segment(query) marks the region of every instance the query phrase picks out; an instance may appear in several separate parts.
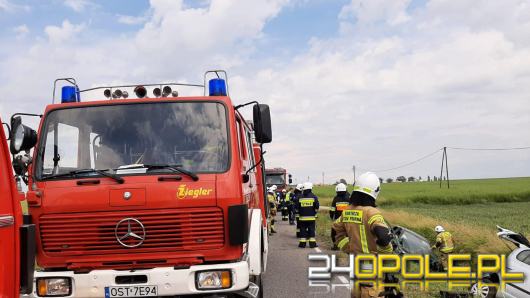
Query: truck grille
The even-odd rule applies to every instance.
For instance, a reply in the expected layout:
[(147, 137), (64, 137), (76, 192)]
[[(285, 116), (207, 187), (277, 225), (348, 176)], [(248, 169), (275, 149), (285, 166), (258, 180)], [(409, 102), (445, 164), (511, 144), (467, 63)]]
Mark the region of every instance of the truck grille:
[[(221, 248), (224, 244), (224, 226), (222, 210), (215, 207), (210, 208), (191, 208), (175, 210), (149, 210), (91, 213), (57, 214), (48, 214), (41, 216), (39, 225), (42, 244), (44, 252), (49, 256), (66, 256), (75, 255), (163, 251), (174, 252), (192, 250), (203, 250)], [(122, 240), (126, 245), (133, 246), (139, 243), (141, 238), (145, 238), (141, 245), (134, 247), (125, 247), (118, 242), (116, 235), (122, 237), (132, 231), (137, 237), (126, 237)], [(121, 221), (128, 218), (137, 220), (125, 220), (117, 228), (117, 224)], [(145, 231), (145, 236), (139, 223), (143, 224)], [(131, 221), (130, 231), (128, 225)]]

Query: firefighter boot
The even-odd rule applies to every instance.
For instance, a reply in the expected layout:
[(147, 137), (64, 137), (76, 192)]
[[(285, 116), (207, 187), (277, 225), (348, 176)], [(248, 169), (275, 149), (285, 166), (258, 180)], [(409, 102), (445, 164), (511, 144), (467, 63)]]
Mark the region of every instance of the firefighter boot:
[(300, 238), (298, 247), (301, 248), (305, 248), (306, 246), (306, 244), (307, 240), (305, 239), (301, 239)]

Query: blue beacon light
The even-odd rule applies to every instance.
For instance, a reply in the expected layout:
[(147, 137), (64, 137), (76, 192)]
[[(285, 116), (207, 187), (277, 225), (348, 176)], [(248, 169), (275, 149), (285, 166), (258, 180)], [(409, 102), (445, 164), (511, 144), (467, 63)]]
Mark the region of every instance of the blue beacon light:
[(224, 79), (217, 78), (215, 79), (211, 79), (209, 82), (209, 96), (226, 96), (227, 94), (226, 84)]
[(75, 86), (63, 86), (61, 90), (61, 102), (64, 103), (80, 102), (80, 100), (79, 89)]

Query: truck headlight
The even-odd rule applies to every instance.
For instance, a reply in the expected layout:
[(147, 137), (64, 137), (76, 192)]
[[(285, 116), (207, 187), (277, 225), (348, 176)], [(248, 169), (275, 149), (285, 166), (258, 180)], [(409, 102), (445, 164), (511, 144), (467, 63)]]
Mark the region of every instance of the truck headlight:
[(58, 297), (67, 296), (71, 295), (71, 278), (53, 277), (44, 277), (37, 279), (37, 292), (38, 296), (45, 297)]
[(232, 285), (232, 278), (230, 270), (218, 270), (216, 271), (204, 271), (196, 273), (196, 286), (198, 290), (224, 289), (230, 288)]

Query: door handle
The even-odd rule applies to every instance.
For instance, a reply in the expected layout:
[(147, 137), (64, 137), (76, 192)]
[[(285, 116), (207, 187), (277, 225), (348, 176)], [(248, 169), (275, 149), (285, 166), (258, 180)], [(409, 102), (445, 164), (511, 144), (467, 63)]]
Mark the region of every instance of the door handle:
[(10, 226), (14, 224), (14, 217), (10, 215), (0, 215), (0, 228)]

